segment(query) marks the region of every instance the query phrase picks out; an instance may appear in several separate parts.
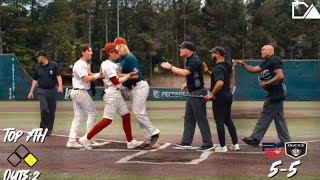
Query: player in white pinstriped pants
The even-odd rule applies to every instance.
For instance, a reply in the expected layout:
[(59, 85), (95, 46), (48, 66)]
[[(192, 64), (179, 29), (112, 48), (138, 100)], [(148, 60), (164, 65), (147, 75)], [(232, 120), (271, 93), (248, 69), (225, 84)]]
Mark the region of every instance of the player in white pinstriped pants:
[(90, 81), (93, 81), (99, 78), (99, 74), (92, 75), (88, 61), (92, 56), (92, 50), (90, 44), (84, 44), (79, 47), (80, 54), (83, 56), (74, 64), (73, 69), (73, 75), (72, 80), (73, 88), (70, 94), (70, 98), (72, 99), (73, 103), (74, 113), (74, 117), (72, 122), (68, 140), (66, 147), (71, 148), (83, 148), (76, 140), (77, 132), (80, 125), (83, 119), (84, 114), (86, 113), (88, 114), (87, 125), (87, 132), (93, 127), (96, 120), (96, 108), (92, 99), (86, 90), (90, 90)]
[(138, 60), (136, 58), (130, 51), (124, 38), (119, 37), (114, 40), (114, 43), (116, 43), (119, 50), (120, 59), (117, 60), (116, 63), (120, 63), (122, 67), (122, 73), (125, 74), (129, 73), (135, 68), (139, 70), (138, 75), (138, 79), (131, 79), (123, 83), (123, 86), (130, 90), (132, 97), (132, 109), (134, 114), (135, 114), (140, 127), (143, 131), (144, 135), (147, 140), (146, 145), (148, 145), (148, 143), (151, 148), (155, 148), (159, 147), (159, 143), (158, 143), (160, 132), (157, 128), (153, 126), (150, 120), (147, 115), (146, 108), (146, 102), (149, 91), (149, 86), (147, 82), (143, 80), (143, 77)]
[(146, 107), (146, 103), (147, 97), (149, 93), (149, 86), (147, 82), (145, 81), (141, 81), (137, 83), (137, 85), (133, 88), (132, 88), (130, 92), (132, 97), (132, 110), (136, 116), (137, 120), (138, 118), (140, 128), (143, 130), (145, 137), (151, 137), (155, 133), (159, 131), (153, 126), (150, 120), (147, 115)]
[(100, 72), (101, 77), (103, 80), (105, 87), (105, 93), (103, 97), (105, 104), (103, 118), (84, 136), (79, 139), (79, 142), (87, 149), (91, 149), (90, 144), (90, 139), (100, 132), (105, 128), (111, 124), (114, 118), (116, 111), (122, 117), (123, 129), (126, 135), (127, 143), (127, 148), (130, 149), (140, 146), (144, 141), (136, 141), (132, 136), (131, 119), (129, 111), (120, 91), (122, 85), (120, 84), (131, 78), (137, 77), (138, 72), (136, 69), (128, 75), (119, 78), (117, 72), (118, 67), (113, 61), (119, 58), (119, 52), (116, 48), (116, 43), (109, 43), (105, 46), (104, 50), (108, 55), (108, 59), (102, 62)]

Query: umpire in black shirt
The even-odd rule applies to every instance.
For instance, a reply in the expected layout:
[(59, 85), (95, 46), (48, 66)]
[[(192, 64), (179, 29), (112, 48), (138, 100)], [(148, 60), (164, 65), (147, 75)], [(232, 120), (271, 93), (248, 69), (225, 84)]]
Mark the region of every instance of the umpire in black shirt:
[[(213, 149), (211, 134), (209, 123), (207, 118), (206, 103), (205, 98), (187, 97), (186, 104), (186, 108), (184, 122), (184, 130), (182, 139), (181, 144), (176, 144), (176, 148), (187, 149), (192, 148), (192, 143), (195, 130), (196, 124), (198, 124), (202, 137), (203, 143), (201, 147), (196, 150), (205, 151)], [(207, 95), (207, 91), (205, 87), (204, 88), (203, 73), (204, 71), (203, 64), (200, 60), (199, 57), (194, 54), (194, 46), (192, 42), (185, 41), (180, 46), (180, 56), (186, 59), (186, 69), (182, 69), (174, 66), (167, 62), (161, 63), (161, 66), (166, 69), (170, 69), (173, 73), (181, 75), (186, 77), (186, 82), (180, 87), (183, 92), (187, 87), (191, 95), (199, 96), (203, 96)]]
[(214, 68), (211, 74), (211, 82), (210, 93), (204, 97), (207, 100), (213, 99), (212, 102), (212, 108), (216, 124), (218, 136), (220, 142), (220, 146), (216, 147), (215, 150), (217, 152), (228, 152), (226, 145), (225, 140), (225, 135), (224, 124), (227, 126), (232, 140), (232, 145), (230, 146), (230, 150), (239, 150), (238, 138), (237, 137), (236, 129), (233, 122), (231, 118), (231, 108), (233, 97), (230, 87), (232, 69), (231, 65), (226, 62), (225, 61), (226, 52), (224, 48), (220, 46), (215, 47), (209, 51), (215, 64)]
[[(57, 91), (61, 93), (63, 92), (61, 73), (60, 69), (57, 63), (53, 61), (49, 61), (47, 55), (46, 51), (38, 51), (34, 57), (38, 60), (38, 64), (35, 66), (34, 79), (32, 82), (31, 88), (28, 96), (29, 100), (33, 98), (33, 94), (37, 85), (37, 95), (40, 102), (41, 117), (40, 128), (48, 128), (47, 135), (51, 135), (53, 129), (55, 116), (57, 97)], [(58, 89), (55, 88), (58, 82)]]
[(283, 83), (284, 76), (282, 62), (280, 57), (274, 55), (274, 50), (273, 46), (269, 45), (264, 45), (261, 50), (261, 54), (263, 59), (262, 63), (258, 66), (253, 67), (240, 60), (235, 61), (237, 65), (241, 65), (247, 72), (256, 73), (260, 72), (263, 74), (270, 74), (272, 78), (260, 81), (260, 87), (267, 91), (264, 102), (263, 109), (260, 115), (260, 118), (257, 123), (250, 137), (243, 138), (244, 142), (250, 145), (257, 146), (263, 138), (272, 120), (274, 119), (275, 124), (280, 143), (278, 143), (278, 146), (283, 146), (285, 142), (291, 141), (286, 121), (284, 117), (283, 102), (285, 98)]

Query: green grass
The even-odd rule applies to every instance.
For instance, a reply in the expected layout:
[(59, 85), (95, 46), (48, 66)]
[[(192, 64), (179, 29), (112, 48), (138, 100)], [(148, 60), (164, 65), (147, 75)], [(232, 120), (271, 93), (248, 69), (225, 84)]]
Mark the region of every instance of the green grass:
[[(180, 107), (180, 110), (149, 110), (148, 114), (153, 124), (160, 129), (162, 134), (180, 134), (183, 130), (183, 121), (185, 102), (183, 101), (148, 101), (147, 107), (151, 108), (156, 107)], [(39, 107), (39, 103), (36, 101), (15, 101), (11, 102), (8, 101), (4, 102), (0, 102), (0, 107), (20, 107), (22, 112), (0, 112), (0, 128), (6, 128), (10, 127), (31, 129), (39, 126), (40, 118), (40, 112), (24, 112), (23, 107), (31, 106), (34, 107)], [(289, 131), (293, 137), (320, 137), (318, 131), (320, 128), (319, 118), (315, 118), (311, 119), (288, 119)], [(57, 111), (54, 130), (59, 131), (68, 132), (70, 128), (73, 117), (73, 111)], [(254, 127), (258, 119), (233, 119), (239, 136), (245, 136), (250, 134)], [(102, 135), (123, 135), (121, 118), (117, 115), (114, 120), (111, 126), (108, 127), (108, 131), (103, 131)], [(315, 102), (287, 101), (285, 103), (285, 107), (320, 107), (320, 102)], [(235, 101), (233, 105), (234, 108), (245, 107), (262, 107), (263, 103), (262, 101)], [(319, 115), (320, 111), (318, 110), (305, 110), (292, 110), (289, 112), (304, 113), (312, 115)], [(139, 127), (133, 114), (132, 118), (133, 134), (141, 134)], [(273, 121), (266, 135), (267, 136), (276, 136), (276, 131)], [(58, 101), (58, 107), (72, 107), (72, 101)], [(209, 119), (210, 126), (212, 130), (212, 134), (216, 136), (216, 127), (213, 119)], [(79, 132), (85, 132), (86, 119), (85, 117)], [(103, 111), (98, 111), (97, 120), (98, 122), (103, 115)], [(103, 107), (103, 101), (96, 101), (96, 107)], [(212, 111), (208, 110), (208, 114), (212, 116)], [(211, 107), (211, 103), (207, 103), (209, 109)], [(196, 127), (196, 133), (199, 133), (199, 129)], [(128, 106), (132, 106), (129, 102)]]

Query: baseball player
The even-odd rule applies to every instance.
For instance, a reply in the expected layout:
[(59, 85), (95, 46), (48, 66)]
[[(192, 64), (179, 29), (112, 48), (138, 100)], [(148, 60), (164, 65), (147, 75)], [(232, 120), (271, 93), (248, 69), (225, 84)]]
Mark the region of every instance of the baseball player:
[(99, 122), (84, 136), (79, 139), (79, 142), (87, 149), (91, 149), (90, 144), (90, 139), (106, 127), (111, 124), (115, 114), (117, 111), (121, 115), (123, 122), (123, 129), (126, 135), (127, 143), (127, 148), (130, 149), (140, 146), (144, 141), (137, 141), (133, 139), (132, 134), (130, 115), (129, 111), (120, 91), (121, 87), (121, 83), (122, 83), (134, 77), (138, 72), (136, 69), (132, 72), (125, 76), (119, 78), (117, 74), (118, 65), (115, 64), (114, 61), (119, 58), (119, 52), (116, 48), (116, 43), (108, 43), (104, 48), (106, 53), (108, 53), (108, 59), (102, 62), (100, 70), (100, 74), (105, 86), (105, 93), (103, 99), (105, 103), (103, 119)]
[(90, 81), (94, 81), (100, 77), (100, 74), (98, 73), (94, 75), (91, 73), (90, 66), (88, 60), (92, 58), (92, 47), (88, 44), (83, 44), (79, 46), (79, 51), (82, 56), (74, 65), (73, 67), (72, 82), (73, 88), (70, 93), (70, 97), (73, 102), (74, 113), (74, 117), (72, 122), (68, 141), (66, 146), (69, 148), (82, 148), (82, 146), (76, 141), (76, 137), (78, 129), (83, 117), (83, 114), (86, 113), (88, 114), (87, 125), (87, 131), (89, 131), (94, 125), (96, 118), (96, 108), (92, 99), (87, 91), (90, 89)]
[(118, 37), (114, 41), (117, 45), (119, 52), (120, 58), (115, 63), (120, 63), (122, 68), (121, 71), (124, 74), (132, 72), (135, 68), (139, 70), (138, 75), (138, 79), (130, 79), (122, 84), (130, 91), (132, 98), (132, 110), (134, 114), (135, 114), (141, 129), (143, 130), (145, 138), (147, 139), (146, 146), (148, 143), (151, 148), (156, 148), (160, 145), (158, 143), (160, 131), (152, 125), (150, 120), (147, 115), (146, 108), (146, 102), (149, 92), (149, 86), (147, 82), (143, 80), (143, 76), (140, 70), (140, 66), (138, 61), (136, 57), (131, 53), (124, 38)]

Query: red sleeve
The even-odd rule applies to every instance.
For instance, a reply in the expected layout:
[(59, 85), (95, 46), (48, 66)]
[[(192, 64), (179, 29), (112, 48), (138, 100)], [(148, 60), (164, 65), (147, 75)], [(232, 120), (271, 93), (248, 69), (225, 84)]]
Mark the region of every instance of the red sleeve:
[(116, 76), (112, 76), (114, 77), (109, 78), (114, 85), (118, 85), (119, 84), (119, 80)]

